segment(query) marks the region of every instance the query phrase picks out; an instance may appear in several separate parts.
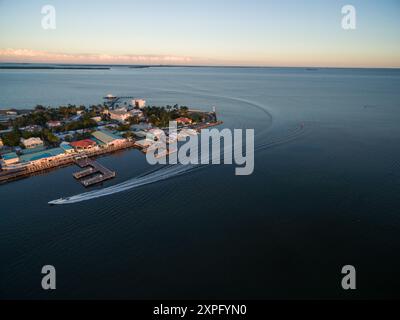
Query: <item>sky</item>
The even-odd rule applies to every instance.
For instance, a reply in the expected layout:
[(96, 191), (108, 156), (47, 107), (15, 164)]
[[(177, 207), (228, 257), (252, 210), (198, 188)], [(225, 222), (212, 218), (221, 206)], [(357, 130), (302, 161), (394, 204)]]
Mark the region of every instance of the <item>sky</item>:
[[(65, 1), (37, 0), (0, 0), (0, 62), (36, 62), (114, 64), (234, 65), (249, 66), (303, 66), (336, 67), (400, 67), (400, 0), (209, 0), (69, 0)], [(342, 28), (342, 6), (352, 4), (356, 10), (356, 30), (346, 30)], [(44, 16), (41, 12), (43, 5), (52, 5), (55, 9), (56, 29), (44, 29), (41, 24)]]

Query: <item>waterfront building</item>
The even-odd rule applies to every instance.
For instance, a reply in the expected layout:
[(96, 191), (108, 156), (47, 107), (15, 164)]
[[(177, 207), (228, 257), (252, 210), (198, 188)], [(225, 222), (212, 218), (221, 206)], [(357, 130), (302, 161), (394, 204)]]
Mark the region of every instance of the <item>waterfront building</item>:
[(19, 158), (17, 154), (15, 152), (11, 152), (2, 155), (2, 166), (6, 166), (18, 163), (19, 162)]
[(28, 139), (21, 138), (21, 142), (25, 147), (26, 148), (31, 149), (29, 148), (34, 148), (45, 145), (44, 144), (43, 142), (40, 138), (36, 137), (32, 137)]
[(175, 121), (178, 123), (176, 124), (191, 124), (192, 122), (192, 120), (186, 117), (181, 117), (179, 119), (178, 117)]
[(63, 149), (65, 153), (70, 154), (75, 152), (75, 150), (71, 145), (71, 144), (67, 142), (63, 142), (59, 145), (61, 146), (59, 147)]
[(84, 140), (75, 141), (70, 143), (70, 147), (71, 145), (75, 150), (79, 151), (80, 150), (86, 150), (94, 148), (97, 145), (96, 142), (90, 139), (82, 139)]
[(60, 158), (65, 157), (65, 153), (63, 149), (58, 147), (58, 148), (47, 149), (37, 152), (32, 153), (24, 154), (20, 156), (20, 161), (23, 163), (28, 163), (36, 165), (47, 163)]
[(108, 130), (99, 130), (92, 133), (92, 136), (103, 143), (107, 146), (114, 146), (122, 144), (126, 142), (126, 139), (116, 134), (115, 134)]

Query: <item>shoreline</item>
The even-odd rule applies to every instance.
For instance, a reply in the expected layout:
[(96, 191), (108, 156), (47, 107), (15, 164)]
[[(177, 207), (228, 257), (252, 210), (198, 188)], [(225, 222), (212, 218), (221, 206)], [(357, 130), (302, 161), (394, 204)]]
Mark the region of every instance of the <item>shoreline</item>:
[(106, 156), (123, 150), (135, 148), (140, 149), (135, 143), (134, 141), (127, 141), (124, 145), (109, 147), (99, 150), (92, 152), (83, 152), (75, 154), (70, 155), (58, 160), (53, 161), (39, 166), (35, 165), (28, 165), (24, 168), (19, 169), (3, 170), (0, 171), (0, 185), (6, 183), (32, 176), (65, 167), (75, 164), (78, 159), (82, 157), (89, 157), (87, 158)]
[(11, 70), (19, 70), (17, 69), (26, 70), (76, 70), (111, 70), (111, 67), (106, 67), (108, 66), (102, 67), (78, 67), (80, 66), (74, 67), (70, 67), (64, 66), (66, 67), (60, 66), (61, 67), (51, 66), (0, 66), (0, 69)]
[(76, 64), (70, 63), (50, 63), (28, 62), (0, 62), (0, 69), (32, 69), (31, 66), (36, 67), (52, 69), (58, 68), (63, 69), (107, 69), (111, 69), (114, 67), (137, 69), (156, 68), (224, 68), (247, 69), (305, 69), (342, 70), (400, 70), (400, 66), (334, 66), (312, 65), (286, 66), (250, 65), (191, 65), (153, 64), (134, 65), (132, 64), (89, 64), (80, 63)]
[[(19, 169), (0, 169), (0, 185), (25, 178), (48, 172), (61, 168), (76, 164), (79, 159), (83, 157), (91, 158), (95, 158), (110, 155), (118, 152), (122, 152), (128, 149), (137, 149), (145, 154), (148, 148), (137, 144), (135, 140), (127, 140), (124, 144), (113, 146), (103, 147), (102, 149), (93, 151), (80, 152), (68, 155), (60, 159), (53, 160), (50, 162), (39, 165), (26, 164), (26, 166)], [(204, 129), (216, 126), (223, 124), (223, 121), (218, 121), (200, 125), (193, 129), (200, 133), (203, 128)], [(170, 151), (160, 156), (161, 157), (169, 155)]]

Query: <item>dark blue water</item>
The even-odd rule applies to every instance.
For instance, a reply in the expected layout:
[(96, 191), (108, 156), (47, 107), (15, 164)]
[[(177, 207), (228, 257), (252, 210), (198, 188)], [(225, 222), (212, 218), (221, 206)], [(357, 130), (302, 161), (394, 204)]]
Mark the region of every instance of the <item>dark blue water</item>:
[[(116, 67), (109, 70), (0, 70), (0, 107), (31, 108), (37, 104), (57, 106), (61, 104), (98, 104), (106, 93), (144, 97), (150, 105), (180, 104), (206, 110), (215, 105), (219, 116), (227, 128), (255, 128), (255, 170), (252, 176), (235, 176), (233, 166), (210, 166), (162, 181), (91, 200), (63, 206), (48, 206), (47, 201), (86, 192), (71, 176), (78, 168), (72, 166), (0, 186), (0, 245), (1, 261), (0, 296), (4, 298), (362, 298), (399, 297), (400, 277), (400, 196), (400, 70), (321, 69), (312, 71), (303, 69), (175, 68), (132, 69)], [(117, 178), (104, 184), (106, 188), (131, 180), (152, 168), (140, 152), (131, 150), (98, 159), (102, 163), (117, 172)], [(50, 292), (41, 290), (41, 267), (48, 263), (57, 268), (57, 290)], [(348, 292), (341, 290), (341, 267), (350, 264), (357, 269), (357, 291)]]

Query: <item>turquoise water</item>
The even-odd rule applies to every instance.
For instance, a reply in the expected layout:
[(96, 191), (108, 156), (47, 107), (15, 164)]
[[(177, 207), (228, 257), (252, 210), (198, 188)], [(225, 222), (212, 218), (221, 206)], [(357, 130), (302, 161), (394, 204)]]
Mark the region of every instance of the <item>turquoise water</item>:
[[(61, 104), (98, 104), (106, 93), (143, 97), (152, 105), (179, 104), (205, 110), (215, 106), (225, 128), (255, 128), (255, 170), (252, 176), (235, 177), (233, 165), (209, 166), (177, 175), (172, 171), (166, 180), (156, 175), (152, 184), (136, 186), (136, 177), (154, 169), (140, 152), (132, 150), (100, 158), (99, 162), (118, 173), (116, 178), (93, 190), (124, 184), (130, 186), (110, 195), (65, 206), (49, 206), (46, 202), (65, 196), (77, 195), (87, 191), (73, 179), (72, 173), (80, 169), (72, 166), (0, 186), (1, 215), (0, 219), (1, 285), (0, 297), (9, 298), (307, 298), (398, 297), (400, 233), (399, 199), (400, 183), (400, 70), (321, 69), (313, 71), (299, 68), (164, 68), (134, 69), (114, 67), (110, 70), (0, 70), (0, 107), (32, 108), (37, 104), (57, 106)], [(357, 268), (358, 290), (351, 293), (343, 291), (340, 286), (342, 265), (353, 264)], [(49, 293), (41, 290), (41, 266), (52, 263), (57, 269), (57, 291)]]

